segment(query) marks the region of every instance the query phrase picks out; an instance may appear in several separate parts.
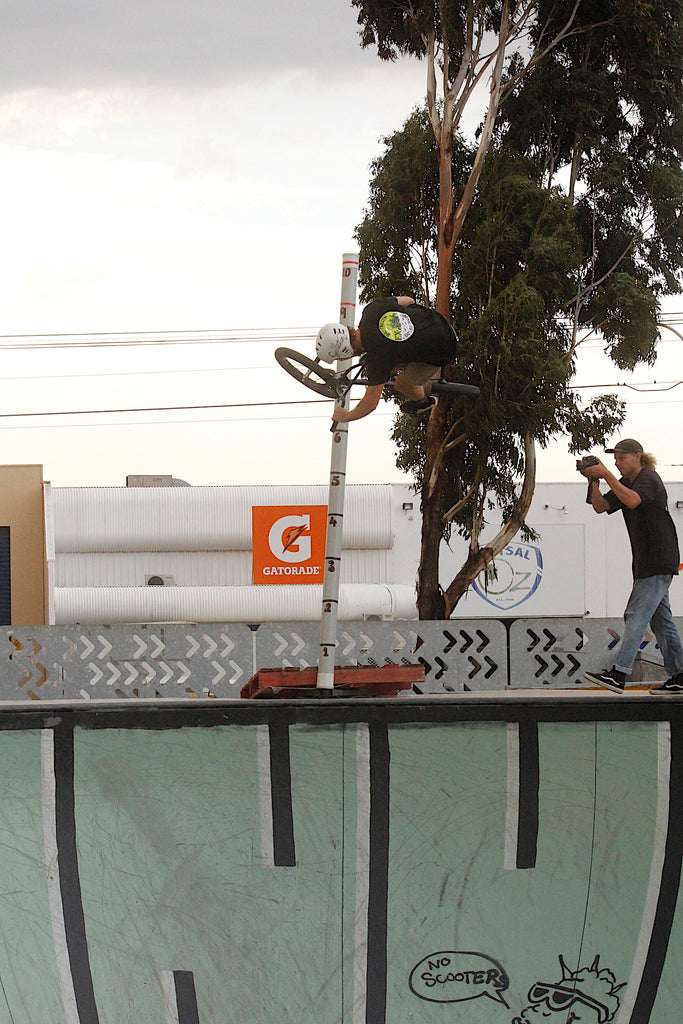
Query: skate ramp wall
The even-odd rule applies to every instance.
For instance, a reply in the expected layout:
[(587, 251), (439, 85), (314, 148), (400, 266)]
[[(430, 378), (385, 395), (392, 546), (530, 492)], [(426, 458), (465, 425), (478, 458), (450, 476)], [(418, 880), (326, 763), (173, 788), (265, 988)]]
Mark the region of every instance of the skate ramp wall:
[(208, 1024), (323, 1024), (523, 1024), (580, 1022), (670, 1024), (682, 1018), (683, 908), (677, 900), (681, 876), (683, 780), (683, 704), (675, 700), (576, 697), (573, 701), (421, 699), (244, 702), (4, 709), (0, 717), (0, 1021), (64, 1024)]

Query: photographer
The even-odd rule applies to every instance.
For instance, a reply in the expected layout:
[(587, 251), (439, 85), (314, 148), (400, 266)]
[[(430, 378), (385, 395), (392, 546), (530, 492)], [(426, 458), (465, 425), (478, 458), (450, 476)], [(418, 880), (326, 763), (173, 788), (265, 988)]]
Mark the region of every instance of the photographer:
[[(606, 452), (614, 454), (620, 480), (596, 458), (588, 457), (577, 462), (577, 467), (589, 481), (587, 500), (598, 514), (622, 510), (632, 550), (633, 587), (624, 613), (625, 631), (612, 667), (603, 671), (583, 673), (586, 679), (619, 693), (624, 691), (626, 676), (630, 673), (645, 630), (650, 625), (657, 639), (669, 678), (649, 691), (654, 694), (683, 693), (683, 646), (672, 616), (668, 594), (672, 579), (679, 571), (680, 556), (674, 523), (667, 509), (667, 495), (663, 482), (654, 469), (655, 459), (644, 451), (640, 442), (626, 438)], [(602, 477), (611, 489), (603, 495), (598, 487)]]

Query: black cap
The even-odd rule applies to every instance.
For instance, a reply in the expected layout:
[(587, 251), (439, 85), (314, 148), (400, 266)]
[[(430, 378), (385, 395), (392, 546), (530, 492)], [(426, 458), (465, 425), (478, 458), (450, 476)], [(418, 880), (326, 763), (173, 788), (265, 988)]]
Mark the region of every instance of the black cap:
[(629, 453), (638, 454), (643, 453), (644, 450), (641, 444), (637, 441), (633, 439), (625, 439), (620, 441), (611, 449), (605, 449), (605, 453)]

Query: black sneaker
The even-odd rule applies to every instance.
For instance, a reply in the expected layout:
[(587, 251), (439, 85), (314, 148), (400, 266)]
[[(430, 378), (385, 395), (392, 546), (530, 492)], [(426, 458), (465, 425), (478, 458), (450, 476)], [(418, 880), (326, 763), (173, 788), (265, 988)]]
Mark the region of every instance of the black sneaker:
[(400, 406), (400, 411), (405, 414), (417, 417), (424, 415), (429, 412), (437, 404), (437, 396), (429, 395), (420, 400), (410, 400), (403, 402)]
[(623, 693), (625, 689), (625, 673), (619, 671), (612, 667), (611, 669), (601, 672), (584, 672), (583, 675), (585, 679), (598, 685), (618, 693)]
[(677, 673), (665, 681), (650, 688), (649, 693), (655, 695), (678, 694), (683, 693), (683, 671)]

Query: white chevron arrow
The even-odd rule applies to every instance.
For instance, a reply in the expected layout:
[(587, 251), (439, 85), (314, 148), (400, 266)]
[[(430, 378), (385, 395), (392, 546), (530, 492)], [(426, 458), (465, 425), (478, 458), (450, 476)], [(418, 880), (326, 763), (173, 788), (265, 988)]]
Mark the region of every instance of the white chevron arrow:
[(180, 663), (180, 676), (177, 681), (178, 685), (181, 686), (184, 684), (191, 674), (190, 668)]
[(165, 646), (164, 641), (162, 638), (155, 635), (150, 636), (150, 642), (153, 646), (152, 657), (157, 658), (164, 650)]
[(350, 634), (344, 631), (341, 636), (349, 642), (342, 652), (345, 657), (356, 645), (356, 642)]
[(141, 666), (145, 673), (145, 678), (143, 681), (144, 684), (148, 684), (155, 678), (156, 672), (155, 668), (151, 665), (144, 661)]
[(244, 673), (244, 670), (235, 662), (231, 660), (229, 663), (231, 668), (233, 669), (233, 674), (230, 678), (229, 683), (233, 684), (237, 683), (240, 678)]
[(115, 665), (111, 662), (107, 662), (106, 668), (110, 670), (111, 674), (107, 681), (107, 685), (110, 686), (114, 684), (121, 676), (121, 670)]
[(83, 660), (91, 654), (94, 649), (94, 645), (89, 641), (87, 637), (81, 635), (80, 639), (83, 643), (85, 648), (84, 652), (80, 656), (82, 660)]
[(206, 643), (206, 649), (203, 653), (204, 658), (209, 659), (207, 658), (211, 657), (217, 648), (217, 642), (213, 640), (211, 636), (207, 634), (203, 634), (203, 638)]
[(128, 675), (126, 679), (122, 682), (121, 686), (127, 686), (132, 684), (132, 682), (136, 680), (138, 676), (138, 670), (137, 666), (130, 664), (126, 664), (125, 667), (128, 671)]
[(93, 675), (89, 681), (89, 685), (92, 686), (96, 685), (103, 677), (103, 671), (96, 665), (92, 661), (87, 666), (93, 671)]
[(100, 652), (97, 656), (100, 660), (108, 655), (112, 648), (112, 644), (102, 636), (97, 633), (97, 638), (102, 646), (102, 648)]
[(393, 633), (396, 643), (393, 648), (394, 652), (399, 652), (406, 646), (407, 642), (406, 638), (394, 630)]
[(163, 673), (162, 677), (158, 681), (158, 685), (165, 685), (168, 681), (172, 679), (174, 674), (173, 668), (163, 661), (159, 662), (159, 668), (163, 669)]
[(225, 647), (220, 651), (221, 657), (227, 657), (235, 648), (235, 643), (228, 637), (222, 632), (220, 635), (221, 640), (225, 642)]
[(138, 644), (138, 649), (134, 652), (133, 657), (137, 659), (141, 657), (146, 651), (148, 646), (146, 641), (142, 639), (138, 634), (134, 634), (134, 640), (136, 640)]
[(297, 642), (291, 652), (294, 658), (305, 646), (305, 642), (297, 633), (292, 633), (291, 635)]
[(226, 674), (226, 670), (217, 662), (214, 659), (211, 663), (216, 670), (216, 674), (212, 680), (212, 685), (214, 685), (220, 681)]
[(282, 635), (278, 633), (274, 633), (274, 636), (279, 643), (278, 648), (274, 652), (274, 656), (279, 657), (282, 653), (287, 647), (288, 643), (286, 639)]
[(195, 638), (190, 635), (186, 635), (186, 639), (188, 642), (189, 647), (187, 653), (185, 657), (192, 658), (199, 648), (199, 641)]
[(360, 629), (359, 635), (363, 641), (363, 650), (366, 651), (370, 650), (374, 644), (373, 640), (365, 633)]

